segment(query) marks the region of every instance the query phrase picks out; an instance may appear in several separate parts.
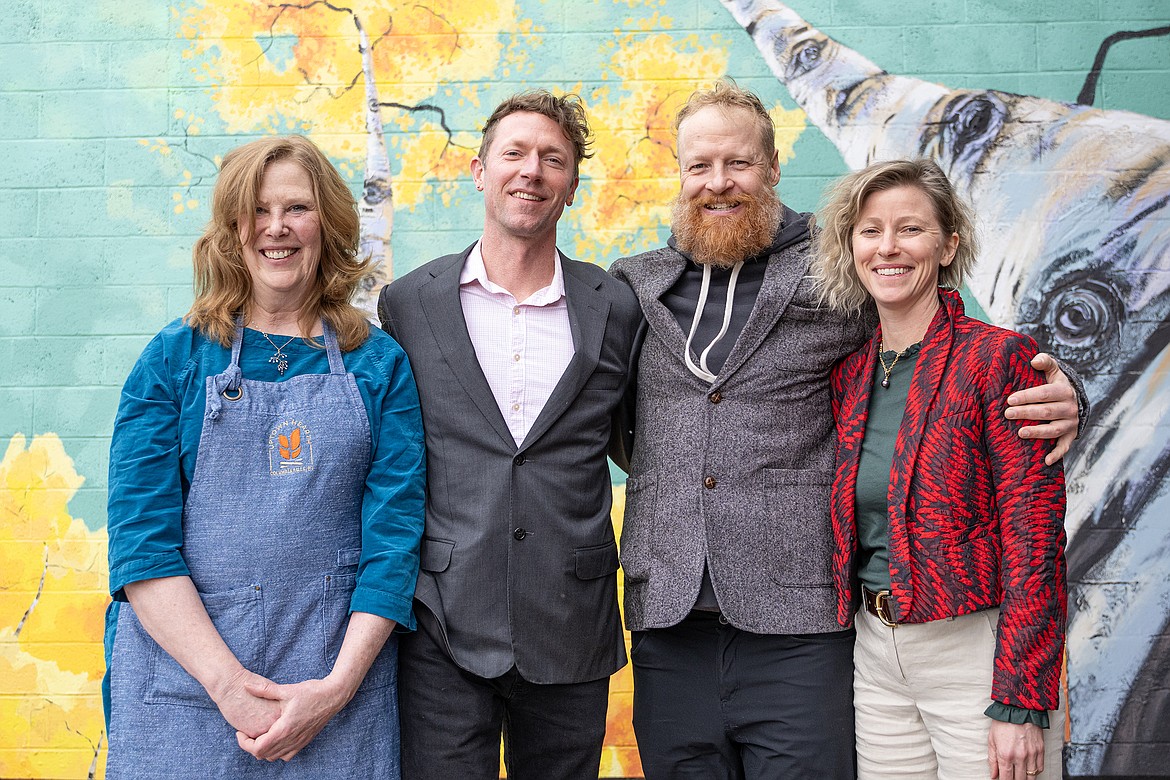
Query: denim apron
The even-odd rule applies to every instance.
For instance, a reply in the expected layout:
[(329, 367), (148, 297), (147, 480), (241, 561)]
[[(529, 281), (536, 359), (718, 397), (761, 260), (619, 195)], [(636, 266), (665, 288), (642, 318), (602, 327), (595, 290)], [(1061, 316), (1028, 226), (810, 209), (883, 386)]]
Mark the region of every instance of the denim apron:
[[(324, 677), (332, 668), (343, 639), (361, 551), (361, 502), (371, 459), (371, 437), (367, 413), (353, 376), (346, 373), (334, 331), (325, 323), (323, 334), (331, 373), (301, 375), (278, 383), (244, 379), (238, 364), (244, 329), (238, 324), (228, 369), (206, 379), (206, 404), (194, 475), (183, 510), (183, 557), (214, 625), (244, 667), (283, 684)], [(108, 778), (399, 778), (396, 684), (396, 638), (390, 638), (353, 699), (290, 763), (259, 761), (239, 748), (235, 735), (203, 688), (148, 636), (129, 604), (121, 604), (110, 669), (111, 713)]]

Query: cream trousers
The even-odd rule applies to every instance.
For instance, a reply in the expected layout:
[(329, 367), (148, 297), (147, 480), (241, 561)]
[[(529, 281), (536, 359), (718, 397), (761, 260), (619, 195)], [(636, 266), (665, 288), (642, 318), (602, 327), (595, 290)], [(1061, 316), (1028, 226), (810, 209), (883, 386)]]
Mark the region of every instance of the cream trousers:
[[(990, 701), (998, 608), (922, 624), (903, 624), (891, 630), (864, 609), (857, 614), (854, 683), (859, 780), (894, 778), (905, 780), (985, 780), (991, 776), (988, 761), (988, 735), (992, 720), (983, 714)], [(1060, 709), (1049, 713), (1050, 728), (1044, 731), (1045, 759), (1039, 780), (1061, 780), (1065, 716), (1063, 700)]]

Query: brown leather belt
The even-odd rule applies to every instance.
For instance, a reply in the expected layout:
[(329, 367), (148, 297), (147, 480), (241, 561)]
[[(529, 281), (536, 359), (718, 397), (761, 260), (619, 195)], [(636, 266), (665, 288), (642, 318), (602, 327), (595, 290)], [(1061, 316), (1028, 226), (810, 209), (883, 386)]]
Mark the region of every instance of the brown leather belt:
[(896, 628), (897, 624), (892, 609), (891, 594), (889, 590), (883, 590), (875, 593), (862, 586), (862, 599), (865, 610), (876, 617), (884, 625), (891, 628)]

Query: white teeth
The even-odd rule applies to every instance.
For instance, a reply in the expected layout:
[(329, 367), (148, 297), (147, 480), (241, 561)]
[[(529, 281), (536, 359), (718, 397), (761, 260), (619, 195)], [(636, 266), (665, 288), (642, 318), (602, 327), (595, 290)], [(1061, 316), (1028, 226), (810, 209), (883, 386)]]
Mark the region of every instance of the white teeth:
[(515, 192), (512, 196), (522, 199), (532, 201), (539, 201), (544, 199), (538, 196), (523, 192)]
[(901, 275), (909, 271), (905, 268), (880, 268), (875, 270), (877, 274), (883, 276), (894, 276)]
[(707, 204), (704, 208), (708, 210), (728, 210), (734, 207), (735, 204), (721, 203), (715, 203), (711, 204)]
[(295, 250), (291, 249), (285, 249), (283, 250), (263, 250), (262, 253), (266, 258), (275, 260), (284, 259), (292, 255)]

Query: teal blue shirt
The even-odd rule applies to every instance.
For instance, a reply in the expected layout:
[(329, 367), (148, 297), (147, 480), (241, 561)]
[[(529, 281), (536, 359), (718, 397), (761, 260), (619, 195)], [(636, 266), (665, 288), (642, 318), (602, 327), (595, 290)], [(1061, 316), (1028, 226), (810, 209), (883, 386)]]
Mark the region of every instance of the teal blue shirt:
[[(131, 372), (122, 391), (111, 445), (108, 513), (110, 589), (115, 601), (125, 601), (124, 586), (135, 581), (190, 574), (182, 555), (182, 510), (195, 469), (204, 413), (206, 377), (221, 373), (230, 361), (230, 350), (175, 320), (150, 341)], [(343, 355), (346, 370), (353, 374), (370, 422), (372, 458), (361, 504), (363, 553), (350, 609), (387, 617), (408, 630), (416, 627), (411, 605), (419, 564), (419, 544), (424, 522), (425, 469), (422, 423), (416, 386), (404, 351), (390, 336), (373, 327), (365, 343)], [(280, 382), (299, 375), (329, 373), (327, 351), (296, 339), (283, 348), (289, 367), (281, 376), (269, 359), (275, 351), (259, 331), (245, 330), (240, 361), (244, 378)]]

